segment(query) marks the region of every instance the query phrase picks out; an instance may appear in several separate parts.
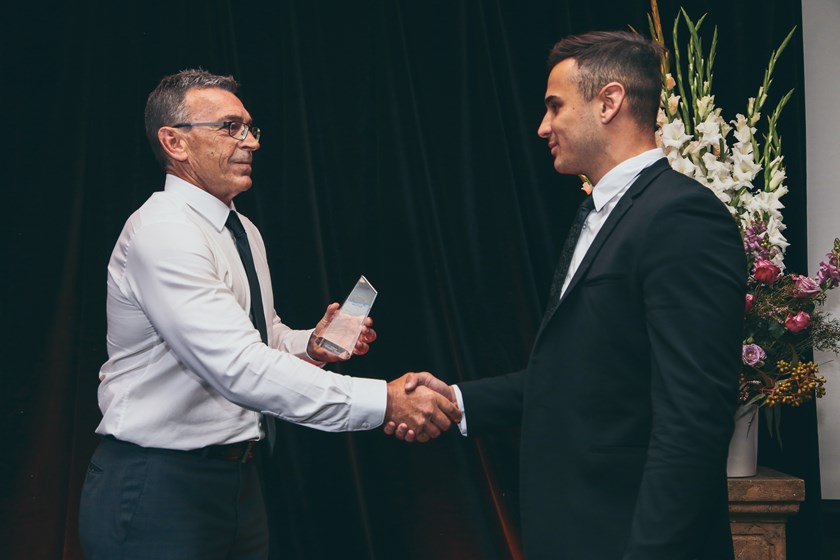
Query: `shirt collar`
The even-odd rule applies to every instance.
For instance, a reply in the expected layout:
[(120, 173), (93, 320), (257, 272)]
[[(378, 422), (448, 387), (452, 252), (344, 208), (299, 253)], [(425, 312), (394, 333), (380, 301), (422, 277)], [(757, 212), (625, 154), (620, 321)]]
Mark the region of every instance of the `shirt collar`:
[(230, 211), (236, 210), (232, 202), (229, 207), (217, 198), (206, 191), (174, 175), (166, 174), (164, 190), (180, 197), (191, 207), (211, 223), (220, 233), (223, 229)]
[(622, 162), (607, 172), (593, 188), (592, 194), (595, 210), (599, 211), (613, 198), (625, 192), (643, 170), (665, 156), (660, 148), (654, 148)]

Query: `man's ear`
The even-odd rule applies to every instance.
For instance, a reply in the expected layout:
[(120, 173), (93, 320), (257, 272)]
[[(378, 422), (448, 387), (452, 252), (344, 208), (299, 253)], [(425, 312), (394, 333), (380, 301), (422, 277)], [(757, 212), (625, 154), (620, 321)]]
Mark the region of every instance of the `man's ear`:
[(610, 82), (601, 89), (597, 97), (601, 101), (600, 116), (602, 124), (608, 124), (621, 112), (625, 98), (625, 90), (623, 85), (617, 82)]
[(158, 131), (157, 136), (163, 150), (171, 160), (182, 162), (187, 160), (188, 156), (184, 138), (177, 129), (170, 127), (161, 127)]

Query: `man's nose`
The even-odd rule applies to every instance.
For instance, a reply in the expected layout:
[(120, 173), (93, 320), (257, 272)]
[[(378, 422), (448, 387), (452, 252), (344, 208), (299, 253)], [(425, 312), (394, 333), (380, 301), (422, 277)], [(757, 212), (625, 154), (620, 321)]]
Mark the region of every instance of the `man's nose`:
[(544, 138), (548, 138), (550, 134), (550, 118), (547, 110), (538, 128), (538, 132), (537, 133), (539, 137)]
[(250, 129), (249, 129), (248, 133), (244, 139), (241, 142), (244, 148), (254, 151), (258, 150), (260, 147), (260, 143)]

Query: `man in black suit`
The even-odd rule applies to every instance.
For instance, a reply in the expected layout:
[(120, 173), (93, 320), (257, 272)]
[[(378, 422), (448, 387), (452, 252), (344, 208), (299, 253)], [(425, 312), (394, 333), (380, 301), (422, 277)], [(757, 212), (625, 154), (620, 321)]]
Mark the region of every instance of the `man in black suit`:
[[(523, 539), (527, 559), (580, 560), (727, 560), (733, 556), (728, 520), (726, 462), (736, 400), (747, 264), (735, 220), (710, 190), (670, 168), (655, 140), (655, 121), (659, 105), (661, 47), (634, 33), (594, 32), (561, 40), (550, 53), (545, 115), (537, 133), (547, 140), (558, 173), (587, 175), (594, 186), (580, 237), (564, 250), (549, 304), (526, 368), (507, 375), (462, 383), (453, 389), (425, 373), (410, 382), (428, 385), (460, 401), (464, 415), (460, 430), (473, 436), (521, 421), (521, 504)], [(390, 424), (385, 431), (409, 440), (416, 436), (407, 427)]]

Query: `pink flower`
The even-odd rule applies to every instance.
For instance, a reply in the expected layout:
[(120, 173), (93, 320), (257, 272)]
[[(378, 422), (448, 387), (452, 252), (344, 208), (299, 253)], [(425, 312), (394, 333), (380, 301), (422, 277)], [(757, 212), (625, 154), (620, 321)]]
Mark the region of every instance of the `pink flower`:
[(749, 313), (749, 312), (752, 308), (753, 307), (754, 295), (752, 294), (747, 293), (745, 297), (745, 313)]
[(811, 324), (811, 319), (808, 313), (801, 311), (795, 315), (789, 314), (785, 321), (785, 325), (788, 330), (793, 333), (798, 333), (808, 328)]
[(835, 253), (828, 253), (826, 256), (826, 260), (821, 262), (819, 265), (819, 270), (817, 276), (817, 280), (821, 286), (827, 289), (833, 289), (840, 281), (840, 268), (838, 267), (837, 256)]
[(756, 280), (765, 284), (771, 284), (777, 280), (780, 277), (781, 271), (779, 267), (771, 261), (762, 259), (755, 260), (755, 265), (753, 275)]
[(793, 295), (797, 298), (808, 298), (821, 292), (821, 288), (819, 282), (815, 279), (805, 276), (801, 276), (793, 275), (794, 280)]
[(759, 346), (754, 344), (742, 345), (742, 359), (743, 363), (752, 366), (759, 364), (766, 358), (766, 352)]

